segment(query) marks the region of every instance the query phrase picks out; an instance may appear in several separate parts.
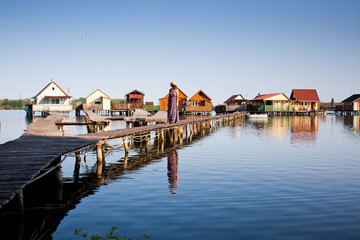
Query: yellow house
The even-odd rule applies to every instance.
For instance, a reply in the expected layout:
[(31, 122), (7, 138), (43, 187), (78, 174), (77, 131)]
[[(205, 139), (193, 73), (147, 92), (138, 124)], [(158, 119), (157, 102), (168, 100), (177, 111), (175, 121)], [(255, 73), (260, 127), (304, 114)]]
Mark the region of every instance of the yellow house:
[(267, 94), (261, 95), (259, 94), (258, 96), (251, 100), (252, 106), (252, 111), (259, 112), (285, 112), (292, 111), (292, 107), (290, 105), (290, 100), (285, 94), (281, 93), (278, 93), (274, 94)]
[(295, 111), (299, 111), (303, 110), (308, 111), (315, 111), (319, 109), (320, 105), (320, 101), (316, 90), (314, 89), (293, 89), (290, 96), (290, 100), (292, 101), (292, 105)]
[[(87, 108), (93, 110), (110, 110), (111, 108), (111, 98), (103, 92), (100, 90), (98, 89), (93, 92), (93, 93), (89, 95), (86, 99)], [(92, 109), (93, 108), (95, 109)]]

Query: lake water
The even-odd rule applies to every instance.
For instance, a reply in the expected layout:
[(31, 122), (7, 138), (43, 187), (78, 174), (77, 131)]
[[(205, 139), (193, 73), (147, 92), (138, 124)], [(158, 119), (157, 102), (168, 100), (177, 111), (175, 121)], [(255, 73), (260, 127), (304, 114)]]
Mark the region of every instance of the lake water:
[[(219, 128), (193, 138), (191, 142), (185, 141), (183, 145), (169, 146), (162, 151), (155, 144), (148, 152), (138, 146), (133, 147), (127, 158), (121, 148), (106, 154), (106, 172), (100, 180), (96, 176), (96, 156), (92, 150), (86, 154), (87, 167), (83, 161), (79, 176), (74, 176), (75, 156), (68, 156), (62, 165), (63, 187), (46, 191), (35, 186), (25, 191), (25, 202), (27, 210), (22, 217), (8, 210), (0, 212), (1, 229), (0, 239), (11, 239), (22, 231), (24, 236), (49, 229), (50, 239), (80, 239), (74, 235), (74, 229), (81, 229), (86, 232), (103, 235), (115, 225), (117, 233), (142, 240), (145, 233), (152, 239), (360, 239), (360, 117), (328, 116), (314, 117), (270, 117), (266, 120), (241, 120), (233, 124)], [(18, 137), (26, 127), (27, 122), (22, 111), (0, 111), (1, 128), (0, 133), (1, 143)], [(81, 127), (68, 129), (68, 135), (86, 131)], [(110, 127), (119, 128), (126, 126), (121, 122), (116, 122)], [(120, 143), (113, 140), (110, 144), (115, 145)], [(43, 222), (45, 227), (39, 230)]]

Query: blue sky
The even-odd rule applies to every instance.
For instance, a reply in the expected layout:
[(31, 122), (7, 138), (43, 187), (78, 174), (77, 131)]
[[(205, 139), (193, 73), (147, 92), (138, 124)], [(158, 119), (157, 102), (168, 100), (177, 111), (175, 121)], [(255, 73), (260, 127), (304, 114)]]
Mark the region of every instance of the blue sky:
[(113, 98), (122, 98), (127, 93), (135, 89), (145, 92), (145, 100), (157, 103), (158, 99), (166, 95), (171, 81), (177, 82), (180, 88), (190, 97), (201, 89), (213, 99), (214, 104), (222, 103), (231, 95), (239, 93), (250, 99), (261, 93), (284, 93), (289, 96), (293, 88), (316, 88), (322, 101), (330, 101), (333, 96), (336, 101), (341, 101), (353, 93), (360, 93), (360, 1), (354, 0), (151, 0), (0, 0), (0, 99), (6, 98), (13, 99), (32, 97), (52, 79), (73, 97), (85, 97), (99, 88)]

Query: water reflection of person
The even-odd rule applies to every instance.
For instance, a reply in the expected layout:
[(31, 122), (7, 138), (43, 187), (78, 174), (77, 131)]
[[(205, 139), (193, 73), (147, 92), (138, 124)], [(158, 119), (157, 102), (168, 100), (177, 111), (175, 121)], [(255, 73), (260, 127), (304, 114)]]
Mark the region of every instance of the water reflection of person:
[(172, 194), (176, 194), (176, 190), (178, 187), (178, 154), (176, 150), (174, 150), (174, 151), (168, 154), (168, 179), (170, 184), (169, 185), (170, 191)]

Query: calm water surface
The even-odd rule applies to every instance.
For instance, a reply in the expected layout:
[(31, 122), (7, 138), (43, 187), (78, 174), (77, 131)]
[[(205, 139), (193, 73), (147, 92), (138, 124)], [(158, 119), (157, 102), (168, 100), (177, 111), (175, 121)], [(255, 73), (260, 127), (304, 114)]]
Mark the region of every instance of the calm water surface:
[[(239, 121), (232, 125), (216, 129), (209, 133), (194, 137), (191, 142), (185, 141), (183, 146), (168, 147), (162, 152), (155, 146), (147, 152), (137, 146), (132, 149), (127, 159), (122, 150), (116, 150), (106, 154), (106, 170), (102, 179), (96, 179), (96, 156), (91, 150), (86, 156), (87, 166), (83, 162), (79, 179), (74, 176), (74, 157), (69, 155), (64, 162), (62, 170), (64, 185), (56, 199), (49, 196), (45, 202), (27, 193), (29, 210), (22, 219), (25, 231), (30, 231), (35, 221), (41, 222), (44, 217), (47, 224), (51, 222), (54, 226), (51, 234), (53, 239), (77, 239), (73, 231), (79, 228), (86, 232), (102, 234), (109, 231), (112, 226), (118, 227), (117, 232), (136, 239), (143, 239), (143, 233), (149, 235), (151, 239), (360, 239), (360, 147), (359, 117), (347, 117), (326, 116), (322, 117), (270, 117), (266, 120), (250, 121)], [(23, 114), (0, 112), (1, 128), (1, 143), (10, 140), (27, 126)], [(11, 219), (11, 224), (16, 222), (14, 214), (6, 212), (1, 215), (2, 220)], [(69, 134), (87, 131), (80, 128), (69, 130)], [(124, 123), (118, 122), (111, 128), (124, 127)], [(6, 120), (10, 115), (14, 120)], [(113, 140), (112, 145), (120, 144)], [(9, 229), (6, 236), (12, 235)]]

